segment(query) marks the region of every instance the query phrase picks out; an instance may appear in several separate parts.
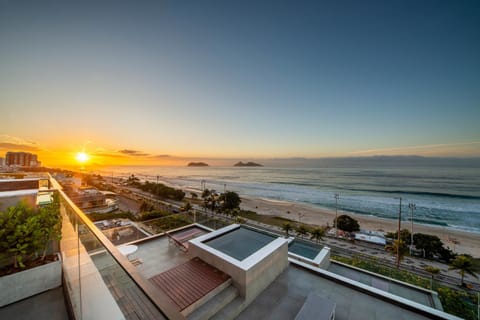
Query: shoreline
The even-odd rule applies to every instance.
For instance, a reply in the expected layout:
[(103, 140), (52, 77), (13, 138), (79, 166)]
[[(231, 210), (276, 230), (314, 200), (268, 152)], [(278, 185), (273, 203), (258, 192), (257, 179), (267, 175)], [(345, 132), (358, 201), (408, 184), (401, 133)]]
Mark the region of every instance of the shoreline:
[[(242, 201), (240, 205), (242, 209), (254, 211), (263, 215), (277, 216), (296, 221), (300, 219), (302, 223), (323, 226), (333, 226), (333, 222), (335, 217), (335, 211), (306, 204), (286, 201), (278, 201), (247, 196), (241, 196)], [(450, 248), (456, 253), (464, 253), (472, 255), (474, 257), (480, 257), (480, 234), (457, 230), (446, 227), (420, 224), (414, 223), (413, 228), (413, 233), (422, 233), (438, 236), (445, 246)], [(362, 230), (380, 231), (387, 232), (396, 232), (398, 228), (398, 220), (394, 220), (370, 216), (363, 215), (342, 210), (338, 210), (338, 215), (347, 214), (358, 221)], [(406, 221), (402, 221), (401, 229), (407, 229), (411, 232), (411, 223)], [(455, 244), (452, 240), (459, 242)]]
[[(302, 214), (301, 218), (301, 222), (308, 224), (323, 226), (333, 226), (333, 222), (335, 217), (335, 211), (330, 209), (304, 203), (282, 200), (271, 199), (260, 197), (245, 196), (240, 194), (241, 200), (240, 208), (250, 210), (263, 215), (277, 216), (296, 221), (299, 220), (298, 212)], [(420, 224), (414, 222), (414, 229), (413, 233), (422, 233), (438, 236), (445, 246), (448, 247), (456, 253), (464, 253), (472, 255), (474, 257), (480, 257), (480, 234), (461, 230), (452, 229), (445, 226), (440, 226)], [(396, 232), (398, 228), (398, 220), (382, 218), (371, 215), (369, 216), (343, 210), (338, 210), (338, 215), (346, 214), (352, 217), (358, 221), (361, 229), (365, 230), (389, 232)], [(158, 181), (172, 187), (182, 189), (187, 195), (192, 192), (196, 193), (200, 196), (202, 191), (194, 187), (181, 187), (168, 180)], [(402, 221), (401, 229), (407, 229), (411, 232), (411, 223), (408, 221)], [(459, 241), (456, 244), (451, 241)]]

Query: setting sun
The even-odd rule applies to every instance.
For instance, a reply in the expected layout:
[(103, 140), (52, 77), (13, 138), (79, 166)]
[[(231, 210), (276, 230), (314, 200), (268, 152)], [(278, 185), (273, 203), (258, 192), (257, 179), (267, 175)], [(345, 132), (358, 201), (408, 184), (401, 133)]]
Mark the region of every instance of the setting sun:
[(76, 154), (76, 160), (82, 163), (83, 163), (89, 160), (89, 155), (84, 152), (80, 152)]

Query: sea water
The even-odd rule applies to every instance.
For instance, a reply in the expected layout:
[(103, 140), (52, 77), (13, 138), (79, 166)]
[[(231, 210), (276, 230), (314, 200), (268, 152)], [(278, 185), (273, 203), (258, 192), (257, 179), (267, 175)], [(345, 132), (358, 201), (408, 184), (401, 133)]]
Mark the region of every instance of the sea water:
[(417, 167), (413, 166), (399, 167), (343, 167), (297, 168), (255, 167), (188, 167), (116, 166), (102, 169), (100, 172), (108, 176), (113, 173), (117, 177), (127, 177), (132, 174), (144, 180), (157, 181), (179, 188), (200, 191), (203, 181), (206, 188), (221, 192), (225, 190), (237, 192), (241, 195), (280, 201), (292, 201), (330, 209), (335, 209), (335, 193), (339, 194), (338, 206), (340, 210), (390, 219), (398, 219), (400, 196), (402, 200), (402, 220), (409, 221), (412, 214), (407, 204), (415, 202), (416, 208), (413, 213), (414, 223), (439, 226), (471, 232), (480, 233), (480, 170), (476, 167)]

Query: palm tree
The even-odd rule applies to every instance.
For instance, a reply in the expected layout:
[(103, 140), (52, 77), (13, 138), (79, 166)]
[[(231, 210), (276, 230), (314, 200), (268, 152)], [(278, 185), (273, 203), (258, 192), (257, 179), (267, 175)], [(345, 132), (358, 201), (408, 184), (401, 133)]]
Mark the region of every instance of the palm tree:
[(397, 270), (399, 267), (401, 262), (408, 251), (407, 248), (402, 240), (394, 240), (392, 244), (385, 247), (386, 250), (397, 256), (397, 260), (396, 262), (397, 266)]
[(289, 235), (289, 231), (291, 231), (293, 229), (290, 223), (286, 222), (288, 223), (284, 223), (282, 226), (282, 229), (285, 231), (286, 235), (287, 238)]
[(192, 204), (191, 206), (190, 202), (187, 201), (184, 205), (183, 208), (184, 211), (189, 212), (192, 208)]
[(316, 240), (317, 245), (319, 241), (322, 240), (325, 235), (326, 231), (325, 228), (321, 228), (317, 227), (318, 228), (314, 228), (311, 232), (311, 239), (316, 239)]
[(449, 268), (449, 270), (460, 270), (458, 271), (461, 276), (461, 285), (464, 285), (464, 277), (465, 273), (469, 274), (476, 278), (477, 278), (472, 261), (472, 259), (466, 255), (458, 255), (452, 262)]
[(209, 189), (205, 189), (202, 193), (201, 197), (204, 199), (208, 198), (211, 194), (211, 191)]
[(297, 230), (297, 232), (301, 237), (303, 240), (303, 237), (309, 233), (309, 232), (305, 225), (301, 224), (297, 229), (296, 232)]
[(425, 269), (425, 271), (429, 273), (431, 276), (431, 284), (430, 289), (433, 290), (433, 284), (434, 276), (440, 273), (440, 269), (436, 267), (430, 266), (426, 266)]

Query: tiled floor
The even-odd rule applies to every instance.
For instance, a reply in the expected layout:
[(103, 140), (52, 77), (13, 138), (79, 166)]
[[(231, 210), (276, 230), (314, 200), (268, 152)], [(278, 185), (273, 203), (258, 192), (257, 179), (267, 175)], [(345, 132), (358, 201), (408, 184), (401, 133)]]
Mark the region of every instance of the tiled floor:
[(321, 297), (332, 301), (336, 303), (336, 320), (359, 320), (366, 319), (370, 320), (381, 319), (403, 320), (412, 319), (428, 319), (428, 318), (400, 307), (334, 282), (311, 273), (299, 267), (290, 264), (288, 268), (268, 287), (260, 294), (248, 308), (241, 313), (237, 319), (243, 320), (256, 319), (273, 319), (277, 320), (288, 319), (294, 319), (297, 314), (300, 310), (309, 294), (313, 292)]
[(169, 242), (169, 239), (165, 236), (152, 239), (141, 243), (137, 243), (138, 249), (134, 254), (130, 255), (130, 259), (139, 258), (143, 263), (136, 267), (139, 272), (147, 279), (181, 264), (186, 262), (191, 258), (188, 254), (183, 252), (173, 244)]

